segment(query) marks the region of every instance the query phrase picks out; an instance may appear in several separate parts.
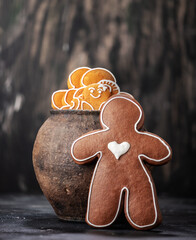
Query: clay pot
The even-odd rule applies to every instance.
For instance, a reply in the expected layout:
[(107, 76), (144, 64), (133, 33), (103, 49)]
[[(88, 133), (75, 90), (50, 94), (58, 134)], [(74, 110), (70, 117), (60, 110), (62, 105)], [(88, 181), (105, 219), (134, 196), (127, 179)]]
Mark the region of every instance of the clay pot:
[(40, 128), (35, 141), (33, 151), (33, 164), (37, 179), (44, 194), (50, 203), (59, 218), (65, 220), (84, 220), (86, 212), (88, 193), (90, 182), (96, 161), (92, 163), (83, 165), (79, 165), (74, 162), (71, 157), (70, 152), (71, 145), (75, 139), (85, 133), (95, 129), (100, 129), (99, 116), (99, 111), (64, 110), (60, 111), (51, 110), (51, 115)]

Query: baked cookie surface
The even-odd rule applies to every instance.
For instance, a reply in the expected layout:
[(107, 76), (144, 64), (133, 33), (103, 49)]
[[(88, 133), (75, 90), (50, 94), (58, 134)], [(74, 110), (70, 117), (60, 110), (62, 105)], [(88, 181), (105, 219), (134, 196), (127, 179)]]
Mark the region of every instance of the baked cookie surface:
[(162, 218), (158, 203), (155, 186), (151, 173), (146, 164), (155, 165), (161, 165), (167, 163), (171, 158), (172, 154), (170, 146), (160, 137), (152, 133), (145, 131), (141, 131), (144, 124), (144, 115), (143, 110), (139, 103), (130, 95), (126, 93), (121, 93), (111, 97), (101, 108), (100, 116), (101, 130), (95, 130), (80, 137), (73, 142), (71, 149), (71, 154), (74, 161), (78, 164), (84, 164), (96, 159), (98, 159), (92, 178), (89, 191), (88, 203), (86, 217), (86, 222), (93, 227), (107, 227), (113, 223), (121, 211), (123, 205), (125, 216), (132, 227), (142, 230), (146, 229), (150, 229), (160, 224)]

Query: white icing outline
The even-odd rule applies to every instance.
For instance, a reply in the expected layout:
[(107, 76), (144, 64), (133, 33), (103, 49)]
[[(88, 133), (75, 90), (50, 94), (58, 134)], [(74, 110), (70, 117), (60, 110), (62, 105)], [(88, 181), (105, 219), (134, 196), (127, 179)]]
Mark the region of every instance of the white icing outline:
[(61, 110), (65, 107), (69, 107), (71, 110), (75, 105), (76, 104), (72, 101), (70, 102), (74, 104), (74, 106), (71, 106), (66, 100), (67, 95), (69, 91), (75, 91), (73, 95), (73, 99), (72, 97), (73, 100), (76, 90), (77, 89), (67, 89), (65, 90), (66, 92), (64, 98), (64, 103), (65, 101), (66, 105), (64, 105), (60, 108)]
[(75, 107), (75, 103), (72, 99), (71, 104), (72, 102), (72, 106), (70, 105), (69, 109), (73, 109)]
[(68, 81), (72, 87), (72, 89), (76, 89), (76, 88), (71, 81), (71, 78), (72, 74), (78, 70), (86, 68), (87, 70), (88, 68), (87, 72), (88, 71), (92, 69), (88, 67), (79, 67), (75, 69), (69, 74)]
[[(78, 91), (85, 88), (84, 87), (81, 87), (81, 88), (75, 88), (76, 91), (75, 92), (73, 96), (73, 99), (77, 99), (78, 100), (78, 105), (77, 108), (75, 108), (75, 110), (78, 110), (80, 106), (80, 102), (82, 104), (82, 101), (80, 101), (80, 99), (79, 99), (82, 94), (79, 95), (78, 97), (75, 96), (77, 94)], [(72, 108), (69, 109), (73, 109), (74, 106), (76, 105), (74, 104), (74, 106)], [(72, 100), (72, 102), (74, 101)], [(77, 90), (76, 89), (77, 89)]]
[[(107, 90), (107, 86), (109, 87), (109, 91), (111, 92), (111, 90), (112, 90), (110, 85), (109, 85), (105, 86), (107, 84), (102, 84), (102, 83), (98, 85), (98, 90), (99, 88), (101, 92), (105, 92)], [(100, 89), (103, 88), (103, 90)], [(101, 81), (102, 81), (102, 80), (101, 79)]]
[(83, 109), (83, 104), (85, 103), (91, 107), (91, 110), (94, 110), (93, 106), (91, 104), (84, 100), (82, 100), (81, 103), (81, 110), (85, 110), (87, 109)]
[[(111, 94), (112, 91), (112, 87), (110, 85), (101, 83), (98, 85), (98, 89), (99, 89), (103, 92), (105, 92), (108, 88)], [(102, 79), (100, 82), (103, 81)], [(100, 89), (103, 88), (103, 90)]]
[[(84, 80), (85, 75), (91, 71), (98, 70), (103, 70), (109, 73), (109, 75), (110, 73), (113, 78), (115, 83), (116, 83), (116, 79), (114, 75), (108, 70), (104, 68), (99, 67), (97, 68), (93, 68), (84, 73), (81, 79), (81, 86), (87, 86), (89, 85), (85, 85), (83, 82), (83, 78)], [(93, 84), (92, 82), (91, 84)]]
[[(140, 121), (143, 114), (141, 109), (139, 105), (132, 100), (128, 98), (123, 96), (115, 95), (112, 99), (108, 100), (103, 107), (100, 113), (100, 118), (101, 124), (103, 128), (102, 130), (98, 130), (91, 133), (89, 133), (80, 137), (74, 141), (71, 147), (71, 154), (75, 161), (82, 162), (87, 161), (98, 155), (99, 157), (94, 170), (90, 185), (88, 199), (87, 211), (86, 216), (86, 220), (88, 224), (94, 227), (100, 228), (101, 227), (106, 227), (112, 224), (116, 219), (119, 213), (122, 197), (123, 192), (125, 191), (127, 192), (126, 196), (125, 207), (125, 214), (128, 218), (131, 223), (132, 224), (138, 228), (146, 228), (152, 226), (156, 223), (157, 219), (157, 210), (153, 183), (140, 157), (144, 157), (149, 160), (156, 162), (161, 162), (170, 157), (171, 155), (171, 151), (168, 145), (159, 137), (158, 136), (151, 133), (145, 132), (141, 132), (137, 130), (137, 126)], [(135, 223), (134, 223), (129, 214), (128, 204), (129, 200), (129, 190), (126, 186), (121, 189), (117, 211), (114, 218), (110, 223), (103, 225), (96, 225), (90, 222), (89, 219), (89, 213), (91, 197), (91, 193), (94, 180), (100, 160), (102, 159), (102, 151), (97, 152), (91, 156), (84, 159), (78, 159), (74, 156), (73, 149), (76, 142), (90, 135), (94, 135), (98, 133), (107, 131), (110, 129), (103, 121), (103, 113), (106, 107), (109, 103), (118, 98), (127, 100), (131, 102), (139, 109), (140, 115), (137, 121), (134, 126), (136, 133), (143, 135), (147, 135), (153, 137), (157, 139), (167, 148), (168, 152), (167, 156), (163, 158), (159, 159), (154, 159), (147, 156), (143, 154), (138, 155), (138, 158), (143, 169), (149, 181), (152, 192), (153, 204), (154, 204), (155, 216), (154, 220), (151, 224), (143, 225), (139, 225)], [(132, 95), (128, 94), (129, 95), (132, 97)]]
[[(119, 94), (120, 90), (120, 89), (118, 85), (114, 82), (110, 80), (104, 79), (94, 84), (98, 84), (98, 88), (99, 90), (99, 86), (102, 85), (101, 87), (104, 87), (102, 88), (106, 87), (106, 89), (102, 91), (102, 90), (100, 91), (105, 92), (109, 86), (109, 89), (110, 93), (111, 93), (116, 90), (117, 90)], [(101, 94), (100, 94), (96, 97), (90, 93), (90, 96), (96, 99), (101, 97)], [(91, 89), (95, 90), (95, 88), (94, 87), (90, 87), (88, 90), (90, 91)], [(105, 104), (105, 101), (104, 102)]]
[[(129, 151), (130, 147), (131, 146), (129, 142), (121, 142), (120, 144), (115, 141), (111, 141), (113, 142), (109, 142), (107, 146), (108, 148), (118, 161), (120, 157), (125, 154)], [(122, 144), (126, 144), (127, 147), (125, 147), (127, 148), (123, 150), (126, 150), (122, 152), (122, 149), (119, 149), (119, 147), (116, 153), (116, 147), (122, 146)]]
[[(54, 92), (53, 93), (51, 97), (52, 105), (56, 107), (56, 109), (61, 110), (62, 106), (61, 108), (57, 107), (55, 103), (54, 102), (54, 95), (59, 92), (62, 92), (66, 94), (68, 90), (58, 90)], [(67, 106), (69, 106), (69, 103), (68, 105), (64, 105), (64, 107)], [(66, 103), (67, 103), (67, 102), (66, 101)]]
[[(67, 107), (69, 107), (69, 109), (73, 109), (75, 106), (75, 101), (74, 103), (73, 99), (77, 99), (78, 103), (78, 106), (74, 109), (78, 110), (80, 105), (80, 101), (79, 97), (82, 95), (80, 95), (77, 97), (75, 96), (77, 92), (83, 88), (85, 87), (81, 87), (81, 88), (70, 89), (62, 90), (55, 91), (52, 95), (51, 99), (52, 103), (56, 108), (56, 109), (61, 110), (62, 110)], [(59, 92), (63, 92), (64, 94), (65, 92), (64, 101), (66, 104), (67, 105), (63, 105), (61, 108), (57, 107), (54, 101), (54, 95)], [(68, 102), (67, 104), (66, 98), (68, 93), (68, 91), (75, 91), (75, 93), (73, 95), (72, 102), (71, 100), (72, 105), (71, 106)]]
[[(92, 93), (94, 92), (95, 88), (94, 87), (90, 87), (88, 90)], [(93, 90), (92, 92), (90, 91)]]
[(100, 94), (97, 96), (96, 97), (90, 93), (90, 96), (96, 99), (99, 98), (100, 98), (101, 94)]
[[(113, 86), (115, 87), (111, 89), (113, 90), (112, 91), (116, 90), (119, 92), (114, 95), (116, 95), (120, 93), (120, 89), (118, 85), (114, 82), (110, 80), (102, 79), (104, 80), (100, 80), (98, 83), (94, 83), (99, 85), (98, 86), (101, 84), (108, 86), (111, 88), (111, 85), (108, 84), (112, 84), (112, 88)], [(84, 102), (91, 107), (92, 110), (95, 110), (93, 106), (91, 104), (84, 100), (82, 100), (81, 103), (81, 109), (84, 110), (86, 109), (83, 109), (83, 102)], [(100, 110), (102, 106), (107, 100), (103, 102), (100, 104), (98, 111), (99, 110)], [(94, 97), (94, 96), (90, 94), (93, 98), (99, 98), (101, 95), (97, 97)], [(94, 89), (96, 88), (90, 87), (89, 89), (93, 88)], [(85, 88), (86, 87), (81, 87), (81, 88)], [(107, 83), (102, 83), (105, 82)], [(85, 86), (87, 87), (89, 86)], [(131, 94), (130, 96), (132, 96)]]
[(116, 82), (110, 80), (104, 79), (103, 79), (98, 82), (99, 86), (100, 84), (105, 85), (110, 87), (111, 91), (109, 92), (114, 92), (115, 90), (119, 93), (120, 93), (120, 89)]
[(133, 97), (134, 96), (129, 93), (120, 91), (120, 92), (116, 94), (122, 94), (129, 95), (131, 98), (136, 99)]
[(101, 103), (99, 109), (100, 110), (103, 105), (104, 105), (106, 101), (105, 101)]

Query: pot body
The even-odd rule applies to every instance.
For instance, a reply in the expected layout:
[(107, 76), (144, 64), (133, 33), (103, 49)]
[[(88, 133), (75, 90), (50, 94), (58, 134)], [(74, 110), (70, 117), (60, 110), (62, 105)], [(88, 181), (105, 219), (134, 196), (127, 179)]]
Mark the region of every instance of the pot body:
[(81, 165), (76, 164), (73, 160), (70, 153), (71, 146), (74, 140), (83, 134), (90, 131), (101, 128), (99, 120), (99, 111), (64, 110), (60, 111), (51, 110), (51, 115), (40, 128), (36, 137), (33, 150), (33, 164), (37, 179), (44, 194), (50, 203), (59, 218), (65, 220), (84, 220), (86, 212), (89, 186), (90, 182), (96, 162), (96, 160), (92, 163)]

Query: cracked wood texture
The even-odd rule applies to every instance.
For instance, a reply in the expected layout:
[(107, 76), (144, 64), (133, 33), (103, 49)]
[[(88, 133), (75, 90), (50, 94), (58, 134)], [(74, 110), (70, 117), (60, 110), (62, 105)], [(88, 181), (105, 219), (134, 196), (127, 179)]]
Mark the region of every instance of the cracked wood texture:
[(31, 192), (39, 189), (35, 179), (31, 161), (32, 146), (37, 132), (39, 128), (49, 115), (50, 103), (50, 97), (53, 91), (66, 87), (66, 80), (70, 72), (79, 66), (104, 67), (112, 71), (116, 77), (121, 90), (132, 93), (143, 107), (146, 115), (145, 125), (147, 129), (166, 139), (173, 149), (173, 159), (170, 164), (154, 170), (155, 181), (159, 193), (167, 193), (175, 195), (196, 195), (195, 189), (196, 175), (193, 171), (196, 167), (195, 155), (196, 143), (196, 115), (195, 111), (196, 73), (196, 2), (183, 0), (176, 1), (172, 0), (125, 0), (121, 1), (115, 0), (102, 1), (84, 0), (63, 1), (53, 0), (28, 0), (12, 0), (6, 1), (0, 0), (0, 160), (0, 192), (16, 191)]

